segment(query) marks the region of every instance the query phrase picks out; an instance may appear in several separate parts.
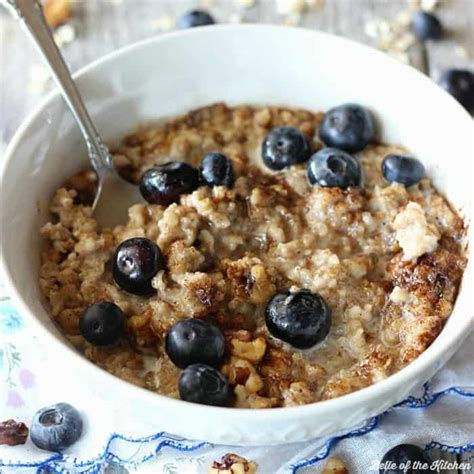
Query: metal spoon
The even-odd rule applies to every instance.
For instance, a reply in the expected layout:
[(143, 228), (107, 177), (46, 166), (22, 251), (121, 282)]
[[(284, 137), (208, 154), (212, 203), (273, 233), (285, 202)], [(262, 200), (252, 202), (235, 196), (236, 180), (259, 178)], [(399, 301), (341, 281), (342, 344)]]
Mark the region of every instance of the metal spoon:
[(41, 6), (37, 0), (1, 0), (19, 20), (42, 55), (58, 85), (65, 100), (72, 112), (86, 142), (91, 163), (98, 177), (98, 189), (92, 206), (94, 214), (100, 226), (105, 227), (111, 227), (121, 223), (125, 225), (127, 218), (127, 210), (133, 204), (142, 200), (137, 187), (121, 178), (114, 168), (111, 154), (103, 142), (92, 121), (61, 54), (55, 43), (50, 29), (47, 23)]

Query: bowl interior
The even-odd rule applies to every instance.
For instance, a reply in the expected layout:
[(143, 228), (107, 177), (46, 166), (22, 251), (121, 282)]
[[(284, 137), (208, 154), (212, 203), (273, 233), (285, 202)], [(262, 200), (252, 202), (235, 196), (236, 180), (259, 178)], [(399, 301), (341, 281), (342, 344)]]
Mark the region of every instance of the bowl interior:
[[(366, 105), (375, 113), (379, 127), (379, 139), (384, 142), (403, 145), (423, 162), (436, 185), (468, 219), (472, 214), (471, 190), (473, 145), (471, 120), (458, 104), (429, 80), (411, 68), (402, 65), (374, 50), (330, 35), (297, 29), (256, 25), (213, 27), (171, 34), (143, 42), (113, 54), (82, 71), (77, 77), (77, 82), (100, 132), (110, 145), (120, 136), (147, 121), (174, 116), (198, 107), (221, 101), (231, 104), (270, 104), (321, 110), (350, 101)], [(39, 249), (40, 245), (39, 228), (48, 218), (48, 202), (56, 188), (69, 176), (87, 165), (86, 149), (81, 135), (64, 103), (57, 93), (52, 93), (22, 126), (7, 151), (2, 175), (0, 211), (2, 226), (1, 249), (6, 273), (23, 310), (31, 314), (55, 339), (64, 343), (64, 339), (50, 320), (38, 284)], [(469, 296), (465, 290), (460, 296), (454, 312), (438, 340), (420, 359), (426, 356), (426, 361), (402, 371), (397, 377), (406, 371), (405, 394), (420, 377), (424, 367), (433, 366), (441, 353), (448, 354), (468, 327)], [(362, 391), (375, 397), (391, 386), (386, 381)], [(392, 399), (388, 398), (371, 411), (381, 411)], [(342, 399), (358, 401), (356, 393)], [(143, 391), (134, 388), (134, 393), (141, 397)], [(465, 278), (471, 278), (471, 263)], [(340, 429), (344, 421), (331, 428)], [(392, 396), (402, 396), (403, 389)]]

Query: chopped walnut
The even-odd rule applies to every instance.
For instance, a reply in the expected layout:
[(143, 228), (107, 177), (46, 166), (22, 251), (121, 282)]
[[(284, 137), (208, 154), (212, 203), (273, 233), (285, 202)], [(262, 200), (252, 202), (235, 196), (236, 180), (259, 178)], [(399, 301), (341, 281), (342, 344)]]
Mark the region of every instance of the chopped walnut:
[(235, 396), (235, 407), (240, 408), (270, 408), (278, 406), (278, 399), (274, 397), (267, 397), (261, 396), (255, 393), (249, 393), (244, 385), (237, 385), (234, 390)]
[(70, 0), (45, 0), (43, 8), (45, 16), (49, 25), (53, 28), (55, 28), (69, 20), (71, 16), (71, 4)]
[(348, 474), (348, 471), (345, 465), (339, 458), (335, 457), (331, 457), (326, 464), (322, 472), (322, 474)]
[(306, 404), (310, 403), (314, 401), (314, 397), (307, 383), (303, 382), (295, 382), (290, 385), (288, 389), (283, 390), (282, 394), (285, 401), (284, 404), (286, 406), (294, 406)]
[(237, 357), (231, 357), (229, 363), (222, 368), (222, 371), (232, 385), (243, 385), (248, 393), (256, 393), (263, 388), (263, 381), (252, 364), (246, 360), (235, 358)]
[(208, 470), (208, 474), (255, 474), (257, 471), (257, 463), (253, 461), (249, 461), (246, 459), (233, 453), (227, 453), (222, 457), (220, 462), (215, 460), (212, 465)]
[(12, 419), (10, 419), (0, 423), (0, 445), (5, 445), (14, 446), (18, 445), (25, 444), (29, 431), (27, 426), (21, 422), (17, 422)]
[(230, 353), (234, 356), (247, 360), (255, 364), (261, 361), (264, 356), (266, 349), (266, 341), (264, 337), (258, 337), (253, 340), (248, 342), (242, 341), (236, 338), (232, 338), (229, 343), (230, 347)]

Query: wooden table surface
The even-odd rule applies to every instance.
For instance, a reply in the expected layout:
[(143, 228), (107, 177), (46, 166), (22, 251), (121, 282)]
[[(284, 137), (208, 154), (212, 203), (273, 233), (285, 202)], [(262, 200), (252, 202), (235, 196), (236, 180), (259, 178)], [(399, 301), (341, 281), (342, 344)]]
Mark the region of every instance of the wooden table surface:
[[(61, 47), (71, 69), (75, 71), (92, 61), (122, 46), (160, 33), (160, 26), (170, 28), (177, 16), (192, 8), (204, 5), (220, 23), (240, 21), (249, 22), (274, 23), (295, 22), (295, 18), (278, 13), (277, 0), (256, 0), (250, 8), (243, 8), (244, 0), (83, 0), (74, 2), (74, 13), (72, 22), (75, 32), (75, 39)], [(32, 109), (53, 86), (36, 52), (22, 31), (3, 7), (0, 12), (0, 154), (21, 122)], [(366, 32), (368, 22), (378, 18), (392, 19), (416, 0), (320, 0), (322, 6), (312, 8), (298, 19), (297, 23), (304, 27), (326, 31), (371, 44), (376, 43)], [(443, 0), (436, 11), (447, 30), (446, 39), (428, 45), (428, 53), (431, 66), (430, 74), (435, 79), (443, 68), (464, 67), (473, 68), (474, 28), (474, 0)], [(464, 459), (473, 461), (472, 456), (466, 455)]]
[[(194, 7), (204, 5), (220, 23), (235, 21), (270, 23), (280, 23), (294, 19), (278, 13), (278, 5), (286, 0), (254, 0), (252, 8), (243, 8), (244, 0), (83, 0), (74, 2), (73, 24), (76, 38), (61, 47), (71, 69), (75, 71), (93, 60), (122, 46), (160, 33), (159, 26), (163, 23), (172, 23), (177, 16)], [(36, 52), (20, 28), (4, 8), (0, 8), (0, 152), (25, 117), (53, 85)], [(391, 19), (415, 0), (312, 0), (322, 6), (310, 8), (308, 13), (301, 15), (298, 25), (338, 34), (369, 44), (375, 43), (365, 32), (368, 21), (378, 18)], [(443, 0), (436, 11), (448, 31), (447, 39), (428, 45), (432, 76), (436, 77), (441, 69), (451, 67), (473, 67), (473, 60), (459, 54), (461, 45), (474, 47), (474, 0)]]

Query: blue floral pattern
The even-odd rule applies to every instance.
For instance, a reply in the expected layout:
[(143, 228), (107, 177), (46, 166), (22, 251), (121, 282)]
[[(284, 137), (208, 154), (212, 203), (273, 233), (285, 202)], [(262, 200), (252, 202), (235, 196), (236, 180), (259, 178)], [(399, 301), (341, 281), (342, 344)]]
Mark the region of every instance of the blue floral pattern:
[(10, 335), (22, 329), (24, 325), (22, 319), (15, 309), (10, 300), (6, 297), (2, 297), (0, 300), (0, 334), (6, 335)]

